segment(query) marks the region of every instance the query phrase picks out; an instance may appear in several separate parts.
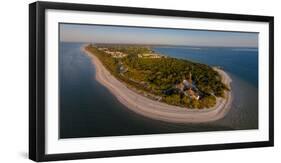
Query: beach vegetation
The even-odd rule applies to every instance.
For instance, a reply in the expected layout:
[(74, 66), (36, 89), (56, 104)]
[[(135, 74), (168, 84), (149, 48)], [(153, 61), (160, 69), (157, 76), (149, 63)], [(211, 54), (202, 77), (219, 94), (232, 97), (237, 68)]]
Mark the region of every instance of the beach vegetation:
[[(155, 53), (150, 47), (143, 46), (121, 45), (88, 45), (86, 48), (98, 57), (105, 67), (119, 80), (134, 88), (140, 92), (144, 92), (147, 96), (172, 105), (181, 106), (189, 108), (208, 108), (213, 107), (216, 103), (216, 98), (219, 97), (225, 98), (225, 91), (230, 91), (221, 80), (219, 73), (209, 66), (204, 64), (192, 62), (187, 60), (174, 58)], [(115, 57), (117, 54), (123, 54), (119, 57)]]

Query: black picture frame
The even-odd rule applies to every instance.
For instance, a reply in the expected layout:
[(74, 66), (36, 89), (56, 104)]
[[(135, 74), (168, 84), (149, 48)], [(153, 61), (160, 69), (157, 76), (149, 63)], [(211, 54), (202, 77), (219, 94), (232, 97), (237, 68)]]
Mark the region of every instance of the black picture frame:
[[(244, 15), (234, 14), (228, 14), (204, 12), (184, 11), (160, 9), (124, 7), (96, 5), (66, 3), (44, 2), (35, 2), (29, 5), (29, 159), (36, 161), (51, 161), (60, 160), (81, 159), (106, 157), (125, 156), (153, 154), (170, 153), (213, 150), (231, 149), (244, 148), (263, 147), (274, 146), (274, 112), (273, 108), (274, 100), (274, 37), (274, 18), (270, 16)], [(269, 22), (269, 104), (269, 140), (267, 141), (240, 143), (219, 144), (190, 146), (172, 147), (159, 147), (147, 149), (119, 150), (91, 152), (91, 151), (81, 153), (47, 154), (45, 152), (45, 88), (45, 49), (46, 51), (45, 42), (45, 11), (48, 9), (75, 11), (88, 11), (130, 14), (151, 15), (182, 17), (203, 18), (214, 19), (265, 22)]]

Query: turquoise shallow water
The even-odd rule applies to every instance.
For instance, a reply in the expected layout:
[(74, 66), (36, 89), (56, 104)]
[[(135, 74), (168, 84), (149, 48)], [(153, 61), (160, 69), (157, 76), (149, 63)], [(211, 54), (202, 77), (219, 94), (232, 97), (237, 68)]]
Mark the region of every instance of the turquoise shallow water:
[(59, 98), (59, 104), (60, 138), (94, 137), (103, 136), (112, 136), (135, 135), (151, 134), (170, 133), (193, 132), (216, 131), (227, 130), (254, 129), (258, 129), (258, 106), (257, 102), (258, 98), (258, 73), (257, 69), (258, 57), (257, 50), (246, 48), (228, 48), (186, 47), (154, 47), (155, 51), (178, 58), (188, 59), (194, 61), (223, 67), (231, 76), (233, 80), (232, 85), (234, 99), (232, 107), (229, 113), (222, 119), (211, 123), (193, 124), (179, 124), (169, 123), (153, 120), (139, 115), (131, 111), (124, 106), (104, 87), (95, 80), (95, 67), (88, 56), (81, 52), (80, 47), (84, 44), (78, 43), (60, 43), (59, 64)]

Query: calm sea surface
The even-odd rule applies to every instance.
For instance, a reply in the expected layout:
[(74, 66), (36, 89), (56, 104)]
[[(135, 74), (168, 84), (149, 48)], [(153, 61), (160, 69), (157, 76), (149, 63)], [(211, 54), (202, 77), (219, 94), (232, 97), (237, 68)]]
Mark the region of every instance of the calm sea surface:
[(59, 78), (60, 88), (59, 92), (60, 102), (59, 106), (60, 124), (60, 138), (94, 137), (101, 136), (114, 136), (129, 135), (152, 134), (169, 133), (192, 132), (252, 129), (258, 129), (258, 53), (257, 49), (249, 48), (221, 48), (199, 47), (168, 47), (160, 46), (152, 48), (157, 52), (173, 57), (190, 60), (214, 66), (220, 66), (232, 77), (232, 90), (234, 98), (231, 110), (223, 119), (211, 123), (193, 124), (177, 124), (158, 121), (147, 118), (132, 112), (123, 105), (104, 87), (95, 80), (95, 68), (89, 57), (81, 51), (82, 43), (60, 43), (59, 66)]

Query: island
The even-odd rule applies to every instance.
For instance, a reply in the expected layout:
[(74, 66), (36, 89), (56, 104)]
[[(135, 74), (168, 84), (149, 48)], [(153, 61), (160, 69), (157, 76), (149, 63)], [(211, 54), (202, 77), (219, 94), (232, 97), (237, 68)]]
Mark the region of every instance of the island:
[(230, 108), (232, 100), (231, 87), (231, 79), (229, 75), (219, 67), (211, 67), (207, 65), (186, 60), (171, 57), (155, 52), (150, 46), (142, 45), (123, 45), (101, 44), (87, 44), (81, 48), (91, 59), (96, 71), (96, 80), (104, 86), (124, 105), (131, 110), (146, 117), (167, 122), (182, 123), (200, 123), (214, 121), (222, 118), (226, 115)]

